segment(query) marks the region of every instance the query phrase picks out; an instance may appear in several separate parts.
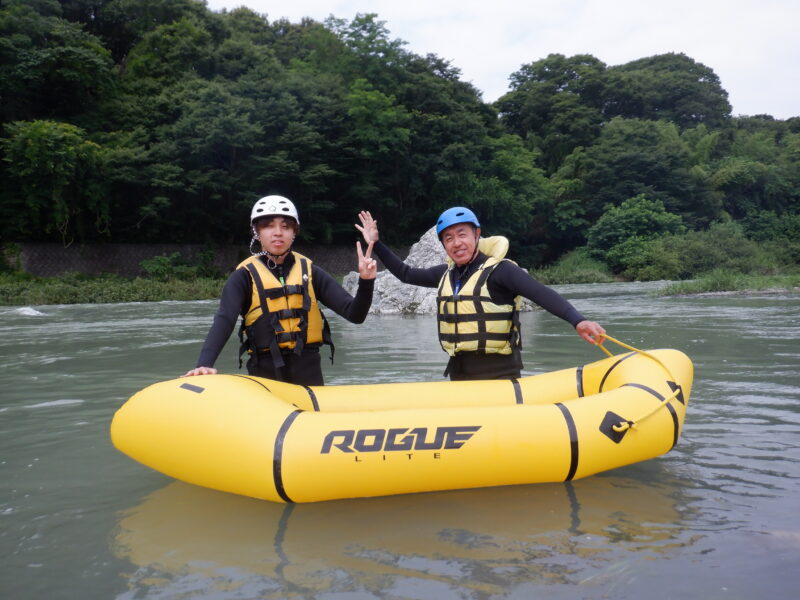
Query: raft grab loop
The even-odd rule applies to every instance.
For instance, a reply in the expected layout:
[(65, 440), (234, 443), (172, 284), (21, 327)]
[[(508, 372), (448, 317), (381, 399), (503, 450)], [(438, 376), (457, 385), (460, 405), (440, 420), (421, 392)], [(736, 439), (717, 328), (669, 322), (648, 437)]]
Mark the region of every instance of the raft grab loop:
[(603, 345), (606, 339), (624, 348), (640, 354), (653, 360), (666, 371), (669, 376), (668, 384), (673, 391), (672, 394), (664, 398), (662, 402), (646, 414), (636, 419), (631, 420), (622, 418), (610, 427), (617, 435), (621, 441), (623, 434), (636, 426), (636, 424), (648, 418), (670, 403), (673, 399), (677, 398), (683, 403), (682, 393), (682, 389), (666, 365), (656, 357), (645, 351), (636, 348), (618, 340), (604, 333), (602, 339), (597, 345), (600, 349), (610, 357), (614, 355)]

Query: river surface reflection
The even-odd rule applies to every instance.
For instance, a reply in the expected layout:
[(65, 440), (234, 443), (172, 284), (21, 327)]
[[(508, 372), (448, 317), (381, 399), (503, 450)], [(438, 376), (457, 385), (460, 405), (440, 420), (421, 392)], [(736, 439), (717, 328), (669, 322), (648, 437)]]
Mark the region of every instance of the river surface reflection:
[[(686, 352), (695, 362), (695, 380), (682, 439), (667, 456), (570, 483), (494, 488), (286, 506), (221, 493), (173, 481), (126, 458), (111, 446), (107, 430), (114, 411), (134, 392), (154, 381), (173, 377), (192, 366), (216, 305), (212, 302), (16, 307), (0, 307), (0, 361), (4, 374), (0, 406), (0, 598), (212, 598), (429, 599), (548, 598), (794, 598), (800, 579), (800, 297), (788, 295), (652, 298), (649, 292), (659, 284), (613, 284), (558, 287), (585, 315), (601, 322), (613, 336), (641, 348), (674, 347)], [(445, 359), (436, 341), (434, 317), (370, 317), (362, 327), (331, 318), (337, 345), (335, 365), (324, 365), (328, 384), (441, 379)], [(601, 359), (603, 355), (573, 334), (569, 326), (544, 312), (523, 314), (525, 366), (530, 375)], [(229, 343), (218, 365), (224, 371), (236, 372), (235, 341)]]

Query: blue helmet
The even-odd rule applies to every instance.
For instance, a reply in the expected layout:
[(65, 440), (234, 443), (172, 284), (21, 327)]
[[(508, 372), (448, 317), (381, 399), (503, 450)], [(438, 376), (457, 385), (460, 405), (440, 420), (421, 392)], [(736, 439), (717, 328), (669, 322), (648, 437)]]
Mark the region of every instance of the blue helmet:
[(461, 223), (470, 223), (479, 228), (480, 224), (474, 212), (467, 208), (463, 207), (453, 207), (444, 211), (437, 220), (436, 229), (437, 236), (441, 236), (443, 230), (453, 225)]

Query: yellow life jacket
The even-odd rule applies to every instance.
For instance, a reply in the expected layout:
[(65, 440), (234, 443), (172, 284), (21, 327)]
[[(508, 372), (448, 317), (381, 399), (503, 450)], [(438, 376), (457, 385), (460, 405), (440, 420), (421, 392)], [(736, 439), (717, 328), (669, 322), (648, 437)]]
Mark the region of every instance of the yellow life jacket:
[(519, 297), (511, 304), (498, 305), (492, 302), (488, 287), (488, 279), (496, 266), (504, 261), (508, 246), (508, 240), (501, 236), (479, 239), (479, 250), (489, 255), (485, 262), (464, 282), (457, 295), (453, 291), (451, 274), (454, 267), (452, 262), (440, 281), (437, 299), (437, 312), (439, 339), (442, 348), (451, 356), (464, 352), (511, 354), (514, 348), (519, 346)]
[(244, 317), (242, 327), (246, 336), (242, 347), (249, 352), (270, 352), (276, 366), (283, 366), (281, 351), (290, 350), (299, 354), (307, 344), (331, 343), (329, 329), (317, 302), (312, 282), (312, 261), (294, 251), (295, 262), (282, 284), (257, 256), (246, 259), (237, 266), (248, 271), (252, 281), (252, 294), (250, 306)]

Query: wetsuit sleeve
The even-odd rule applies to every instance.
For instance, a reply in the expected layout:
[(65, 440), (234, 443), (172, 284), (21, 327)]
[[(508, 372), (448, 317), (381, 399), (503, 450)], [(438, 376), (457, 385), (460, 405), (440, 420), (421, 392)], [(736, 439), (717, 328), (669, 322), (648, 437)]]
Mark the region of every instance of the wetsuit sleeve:
[(219, 306), (200, 353), (196, 366), (213, 367), (219, 355), (229, 338), (235, 326), (239, 316), (249, 308), (251, 293), (251, 280), (245, 269), (236, 269), (228, 278), (223, 288)]
[(516, 296), (522, 296), (530, 300), (557, 317), (562, 318), (573, 326), (586, 319), (577, 309), (557, 292), (535, 280), (522, 268), (508, 261), (504, 261), (496, 267), (489, 280), (489, 291), (493, 301), (498, 304), (511, 304)]
[(405, 263), (386, 245), (379, 241), (373, 246), (373, 251), (383, 263), (390, 272), (402, 282), (423, 287), (437, 287), (443, 275), (447, 269), (447, 265), (443, 264), (428, 268), (415, 268), (410, 266)]
[(334, 278), (321, 268), (312, 263), (312, 280), (315, 293), (318, 301), (349, 321), (358, 324), (363, 323), (371, 306), (375, 279), (359, 279), (358, 286), (355, 297), (351, 296)]

